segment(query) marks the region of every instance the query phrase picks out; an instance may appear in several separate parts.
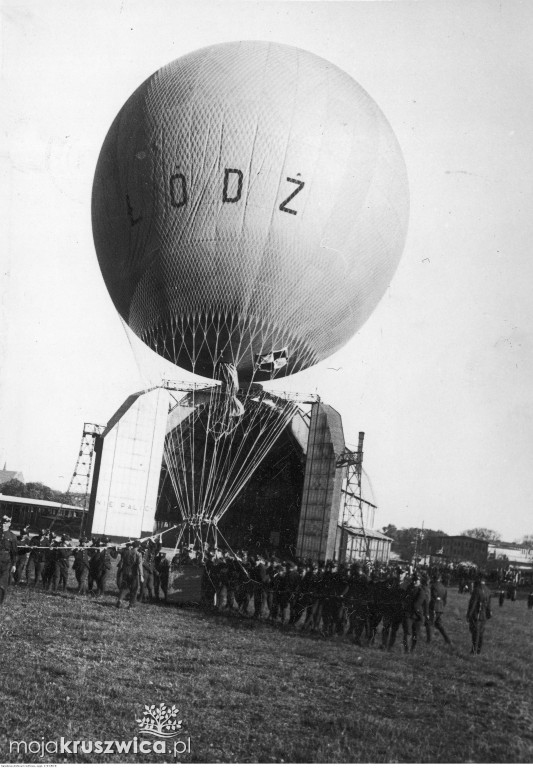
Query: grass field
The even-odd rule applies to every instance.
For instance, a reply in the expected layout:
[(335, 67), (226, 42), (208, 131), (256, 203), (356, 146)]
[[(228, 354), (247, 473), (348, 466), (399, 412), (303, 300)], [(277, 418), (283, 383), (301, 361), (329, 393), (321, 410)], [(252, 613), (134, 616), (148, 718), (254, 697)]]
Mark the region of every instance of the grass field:
[[(464, 617), (468, 598), (451, 589), (445, 623), (455, 644), (450, 650), (438, 636), (430, 645), (420, 644), (415, 655), (404, 656), (400, 641), (392, 652), (379, 651), (378, 647), (358, 648), (346, 640), (302, 635), (294, 630), (190, 609), (152, 604), (138, 605), (135, 610), (115, 609), (113, 594), (97, 599), (78, 597), (72, 592), (58, 596), (22, 587), (11, 588), (0, 616), (1, 681), (0, 686), (0, 763), (15, 762), (286, 762), (297, 763), (334, 762), (533, 762), (533, 694), (532, 689), (533, 611), (527, 611), (524, 600), (495, 607), (486, 632), (486, 649), (480, 657), (470, 657), (468, 627)], [(176, 705), (183, 723), (183, 743), (190, 736), (190, 752), (179, 757), (158, 755), (51, 755), (10, 754), (10, 741), (133, 740), (146, 704)]]

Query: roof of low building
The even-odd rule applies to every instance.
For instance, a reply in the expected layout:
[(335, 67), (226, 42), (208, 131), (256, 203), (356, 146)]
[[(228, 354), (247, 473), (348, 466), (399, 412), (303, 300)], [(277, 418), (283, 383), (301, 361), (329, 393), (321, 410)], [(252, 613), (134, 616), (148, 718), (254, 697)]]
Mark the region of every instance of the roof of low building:
[(0, 504), (4, 502), (19, 504), (23, 506), (34, 506), (65, 509), (69, 510), (84, 511), (83, 507), (69, 505), (59, 502), (40, 499), (32, 499), (23, 497), (11, 496), (0, 494)]
[(434, 541), (439, 540), (445, 540), (450, 541), (465, 540), (474, 541), (485, 544), (489, 544), (488, 540), (465, 535), (462, 534), (458, 535), (453, 535), (443, 534), (445, 535), (430, 536), (429, 539)]
[(358, 527), (354, 527), (346, 525), (343, 525), (342, 528), (347, 531), (351, 535), (384, 540), (393, 541), (393, 539), (386, 535), (381, 532), (372, 530), (367, 528)]

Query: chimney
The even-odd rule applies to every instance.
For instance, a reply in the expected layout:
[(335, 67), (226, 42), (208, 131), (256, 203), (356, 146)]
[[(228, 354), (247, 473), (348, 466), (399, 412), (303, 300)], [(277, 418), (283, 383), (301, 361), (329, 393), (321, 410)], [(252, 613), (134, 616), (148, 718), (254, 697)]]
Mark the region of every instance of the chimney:
[(363, 445), (365, 433), (363, 432), (359, 432), (359, 436), (357, 454), (357, 461), (359, 469), (361, 470), (363, 461)]

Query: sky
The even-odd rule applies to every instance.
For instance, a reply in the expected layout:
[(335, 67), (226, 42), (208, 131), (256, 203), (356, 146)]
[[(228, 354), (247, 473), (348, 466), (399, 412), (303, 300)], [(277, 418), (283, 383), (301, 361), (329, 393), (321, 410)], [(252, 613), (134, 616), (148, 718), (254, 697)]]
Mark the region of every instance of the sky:
[(374, 526), (439, 528), (452, 535), (474, 527), (489, 527), (511, 541), (533, 532), (532, 506), (533, 488), (533, 214), (533, 5), (526, 0), (467, 2), (211, 2), (171, 0), (91, 0), (91, 4), (70, 0), (1, 0), (1, 93), (0, 400), (0, 467), (22, 471), (24, 477), (65, 491), (75, 466), (84, 422), (106, 423), (127, 396), (161, 374), (183, 379), (187, 374), (170, 370), (126, 332), (106, 291), (93, 246), (90, 211), (92, 180), (101, 144), (116, 113), (136, 87), (163, 64), (200, 47), (232, 40), (269, 40), (307, 49), (344, 69), (367, 90), (385, 113), (400, 143), (408, 171), (411, 201), (409, 232), (401, 263), (376, 311), (348, 344), (327, 361), (282, 382), (287, 391), (316, 393), (341, 413), (347, 444), (356, 445), (358, 431), (365, 431), (365, 464), (378, 508)]

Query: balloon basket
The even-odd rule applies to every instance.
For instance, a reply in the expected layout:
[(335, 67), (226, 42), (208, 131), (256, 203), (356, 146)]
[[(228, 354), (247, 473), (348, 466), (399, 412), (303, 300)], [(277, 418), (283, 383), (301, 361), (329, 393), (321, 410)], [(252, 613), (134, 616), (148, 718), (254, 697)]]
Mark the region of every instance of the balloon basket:
[(202, 592), (201, 588), (204, 569), (202, 564), (191, 564), (189, 565), (179, 565), (171, 567), (169, 575), (169, 582), (166, 602), (176, 604), (198, 604), (201, 602)]

